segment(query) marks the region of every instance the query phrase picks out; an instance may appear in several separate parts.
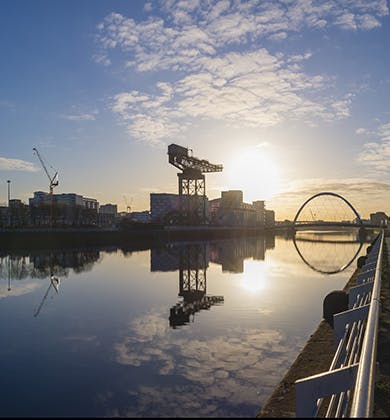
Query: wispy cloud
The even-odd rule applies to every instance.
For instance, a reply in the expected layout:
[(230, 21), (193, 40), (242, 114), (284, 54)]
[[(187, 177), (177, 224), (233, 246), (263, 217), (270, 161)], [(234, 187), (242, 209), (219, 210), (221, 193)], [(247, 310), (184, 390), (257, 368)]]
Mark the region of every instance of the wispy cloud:
[(263, 47), (254, 48), (255, 43), (262, 40), (279, 42), (290, 34), (302, 31), (338, 27), (344, 30), (369, 30), (381, 25), (380, 19), (389, 13), (385, 0), (326, 2), (305, 0), (292, 1), (283, 6), (273, 1), (252, 2), (227, 0), (203, 2), (196, 0), (189, 1), (169, 0), (158, 3), (147, 3), (145, 11), (152, 13), (147, 20), (140, 22), (117, 13), (110, 13), (98, 26), (98, 40), (100, 48), (95, 60), (106, 65), (111, 63), (110, 52), (116, 50), (128, 69), (141, 73), (164, 71), (169, 82), (152, 84), (147, 92), (132, 90), (121, 92), (113, 97), (111, 107), (128, 129), (130, 135), (135, 138), (156, 143), (183, 134), (191, 124), (207, 119), (222, 121), (227, 125), (243, 127), (265, 127), (278, 124), (288, 119), (299, 119), (314, 125), (316, 118), (328, 121), (349, 117), (353, 97), (348, 91), (334, 96), (331, 91), (335, 81), (327, 75), (309, 75), (304, 72), (304, 63), (311, 58), (311, 53), (289, 56), (279, 53), (272, 53)]
[(60, 116), (64, 119), (72, 121), (92, 121), (96, 120), (97, 111), (93, 113), (87, 113), (63, 114)]
[(31, 172), (35, 172), (40, 170), (40, 168), (39, 168), (32, 163), (27, 161), (22, 160), (3, 157), (0, 157), (0, 170), (14, 170)]
[(362, 129), (358, 132), (361, 134), (366, 134), (376, 140), (364, 144), (363, 150), (358, 157), (358, 161), (360, 162), (369, 168), (370, 172), (379, 176), (386, 176), (390, 175), (390, 123), (386, 123), (381, 125), (376, 131), (372, 132)]

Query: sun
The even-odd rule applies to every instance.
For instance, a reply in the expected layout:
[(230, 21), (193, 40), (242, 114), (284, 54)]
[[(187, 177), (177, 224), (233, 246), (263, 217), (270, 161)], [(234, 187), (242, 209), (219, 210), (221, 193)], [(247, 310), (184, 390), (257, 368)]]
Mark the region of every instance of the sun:
[(280, 185), (280, 179), (279, 170), (272, 155), (268, 149), (264, 147), (257, 147), (243, 151), (232, 159), (226, 170), (228, 181), (228, 185), (229, 189), (235, 189), (243, 191), (245, 202), (251, 202), (257, 200), (269, 200), (279, 191)]

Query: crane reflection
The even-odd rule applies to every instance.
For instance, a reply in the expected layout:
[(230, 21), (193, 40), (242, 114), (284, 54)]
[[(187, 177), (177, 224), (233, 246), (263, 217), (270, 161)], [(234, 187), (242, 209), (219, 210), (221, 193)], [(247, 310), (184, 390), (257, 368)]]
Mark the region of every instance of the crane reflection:
[(207, 269), (210, 262), (221, 265), (223, 272), (244, 273), (244, 260), (251, 258), (258, 261), (264, 260), (266, 249), (275, 248), (275, 235), (268, 235), (263, 237), (227, 239), (210, 242), (179, 242), (167, 244), (163, 247), (151, 249), (151, 271), (179, 271), (179, 289), (178, 296), (182, 299), (169, 309), (169, 324), (173, 329), (194, 322), (195, 314), (203, 310), (208, 310), (213, 306), (221, 306), (224, 302), (224, 296), (207, 294)]

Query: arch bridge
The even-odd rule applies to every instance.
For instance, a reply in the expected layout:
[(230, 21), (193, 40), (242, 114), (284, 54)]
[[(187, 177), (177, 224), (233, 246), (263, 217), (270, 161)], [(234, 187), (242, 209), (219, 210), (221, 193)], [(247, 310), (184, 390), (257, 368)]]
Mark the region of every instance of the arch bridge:
[[(359, 214), (350, 202), (339, 194), (331, 192), (321, 192), (312, 196), (303, 203), (296, 214), (293, 223), (294, 228), (302, 228), (319, 227), (323, 228), (332, 227), (361, 227), (363, 226), (361, 218)], [(316, 220), (316, 214), (313, 214), (313, 211), (309, 208), (310, 212), (310, 216), (311, 220), (299, 220), (299, 217), (303, 214), (305, 209), (308, 207), (309, 203), (313, 202), (319, 197), (332, 197), (337, 199), (340, 203), (340, 207), (345, 204), (355, 217), (353, 221), (347, 220), (335, 220), (329, 221), (321, 219)]]

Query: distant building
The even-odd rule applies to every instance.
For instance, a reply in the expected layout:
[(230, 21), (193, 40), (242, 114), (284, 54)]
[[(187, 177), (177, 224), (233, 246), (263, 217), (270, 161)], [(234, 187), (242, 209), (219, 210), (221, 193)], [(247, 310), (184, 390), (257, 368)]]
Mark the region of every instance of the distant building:
[(32, 224), (37, 225), (48, 225), (50, 222), (50, 214), (52, 214), (53, 225), (61, 226), (62, 225), (73, 225), (77, 226), (86, 225), (96, 225), (98, 222), (99, 203), (96, 199), (84, 197), (74, 193), (53, 194), (53, 208), (51, 209), (52, 204), (50, 194), (40, 191), (34, 192), (34, 196), (29, 199), (29, 203), (31, 219)]
[(20, 199), (9, 199), (9, 222), (10, 226), (17, 227), (21, 227), (30, 225), (30, 215), (29, 206), (21, 201)]
[(389, 217), (383, 212), (378, 212), (374, 213), (371, 213), (370, 216), (370, 222), (371, 224), (376, 226), (387, 227), (389, 222)]
[(265, 210), (265, 220), (264, 224), (266, 228), (271, 228), (275, 226), (275, 212), (272, 210)]
[(0, 227), (5, 227), (9, 225), (9, 210), (8, 206), (0, 206)]
[(165, 193), (151, 193), (150, 196), (151, 221), (155, 223), (170, 224), (192, 223), (197, 224), (199, 215), (197, 213), (191, 214), (186, 214), (187, 208), (194, 209), (205, 208), (206, 219), (208, 216), (208, 198), (204, 196), (199, 196), (195, 195), (191, 196)]
[(117, 210), (117, 206), (118, 205), (109, 203), (109, 204), (100, 205), (99, 207), (98, 216), (98, 224), (101, 226), (111, 226), (115, 225), (118, 214)]
[(169, 222), (169, 217), (176, 217), (180, 216), (181, 206), (181, 198), (178, 194), (160, 193), (150, 193), (150, 199), (151, 221), (157, 223), (162, 223)]
[(186, 200), (204, 200), (204, 203), (199, 203), (199, 206), (204, 205), (206, 210), (206, 219), (211, 225), (232, 226), (272, 227), (275, 225), (275, 213), (271, 210), (265, 210), (265, 202), (260, 200), (255, 201), (251, 204), (243, 202), (243, 192), (239, 190), (229, 190), (221, 192), (221, 197), (209, 201), (207, 197), (199, 196), (182, 196), (175, 194), (150, 194), (151, 218), (152, 222), (167, 224), (176, 224), (181, 222), (187, 208), (192, 206), (187, 206)]
[(131, 215), (131, 220), (135, 222), (142, 223), (150, 223), (151, 221), (151, 213), (148, 211), (142, 211), (138, 212), (132, 212)]
[(210, 223), (227, 226), (241, 226), (264, 227), (273, 227), (275, 223), (275, 216), (273, 211), (265, 209), (265, 202), (262, 200), (255, 201), (251, 204), (243, 202), (243, 192), (239, 190), (230, 190), (228, 191), (222, 191), (220, 199), (210, 200), (209, 205)]

